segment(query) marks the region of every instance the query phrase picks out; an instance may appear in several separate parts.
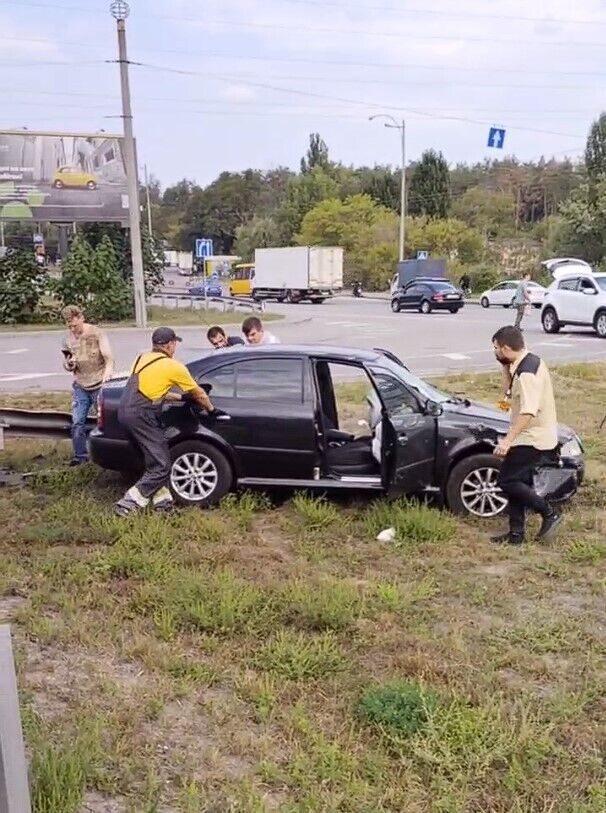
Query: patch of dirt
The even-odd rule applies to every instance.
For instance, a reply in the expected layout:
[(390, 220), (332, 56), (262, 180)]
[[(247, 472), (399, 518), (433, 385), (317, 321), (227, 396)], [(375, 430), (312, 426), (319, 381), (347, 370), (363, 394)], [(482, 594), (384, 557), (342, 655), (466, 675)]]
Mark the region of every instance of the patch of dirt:
[(126, 813), (127, 809), (126, 803), (122, 800), (115, 798), (109, 798), (95, 792), (91, 792), (85, 795), (80, 813)]
[(0, 598), (0, 624), (8, 623), (13, 619), (17, 611), (22, 607), (25, 602), (25, 598), (18, 596), (5, 596)]
[(475, 571), (489, 576), (500, 577), (508, 576), (520, 568), (520, 563), (505, 560), (478, 566)]

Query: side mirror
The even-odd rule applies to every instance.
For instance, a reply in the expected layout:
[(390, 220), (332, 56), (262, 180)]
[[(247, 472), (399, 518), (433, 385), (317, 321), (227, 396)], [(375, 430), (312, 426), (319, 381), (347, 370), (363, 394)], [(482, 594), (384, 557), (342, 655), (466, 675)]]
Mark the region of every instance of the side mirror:
[(581, 289), (582, 293), (586, 295), (596, 295), (597, 292), (593, 288), (585, 287)]
[(426, 415), (436, 418), (440, 417), (443, 413), (443, 409), (442, 405), (436, 402), (429, 400), (427, 400), (424, 405), (424, 411)]

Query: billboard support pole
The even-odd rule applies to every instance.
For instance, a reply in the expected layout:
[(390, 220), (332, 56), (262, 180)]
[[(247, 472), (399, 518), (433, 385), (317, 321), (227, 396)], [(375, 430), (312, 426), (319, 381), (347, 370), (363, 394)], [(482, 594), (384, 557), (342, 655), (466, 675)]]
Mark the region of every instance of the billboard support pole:
[(0, 220), (0, 247), (5, 248), (5, 240), (4, 221)]
[(147, 317), (141, 235), (139, 192), (133, 129), (133, 121), (131, 104), (126, 37), (126, 19), (129, 13), (129, 5), (123, 0), (114, 0), (110, 6), (111, 12), (117, 22), (117, 27), (124, 133), (124, 149), (128, 189), (130, 234), (133, 271), (133, 283), (136, 323), (139, 328), (147, 327)]

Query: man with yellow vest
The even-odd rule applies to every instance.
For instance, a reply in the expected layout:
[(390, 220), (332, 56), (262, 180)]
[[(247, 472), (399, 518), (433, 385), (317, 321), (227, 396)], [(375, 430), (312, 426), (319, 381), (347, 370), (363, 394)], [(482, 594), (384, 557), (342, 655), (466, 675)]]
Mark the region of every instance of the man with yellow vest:
[(151, 500), (155, 511), (170, 511), (173, 506), (172, 496), (168, 488), (171, 463), (168, 443), (161, 422), (163, 400), (181, 400), (183, 395), (168, 392), (176, 386), (196, 405), (212, 415), (215, 410), (206, 392), (198, 386), (186, 367), (174, 358), (178, 343), (182, 341), (170, 327), (156, 328), (152, 336), (152, 350), (137, 357), (119, 404), (118, 417), (133, 443), (143, 454), (145, 470), (141, 478), (115, 505), (115, 513), (125, 516), (145, 508)]

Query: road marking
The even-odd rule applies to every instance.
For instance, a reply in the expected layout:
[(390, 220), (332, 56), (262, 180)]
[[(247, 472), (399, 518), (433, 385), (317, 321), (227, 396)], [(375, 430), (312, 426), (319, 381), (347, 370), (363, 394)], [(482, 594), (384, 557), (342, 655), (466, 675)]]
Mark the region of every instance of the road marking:
[(4, 351), (0, 351), (0, 353), (7, 355), (15, 355), (24, 353), (29, 352), (29, 348), (18, 348), (20, 349), (16, 349)]
[(451, 360), (456, 361), (470, 360), (470, 356), (459, 353), (448, 353), (440, 355)]

